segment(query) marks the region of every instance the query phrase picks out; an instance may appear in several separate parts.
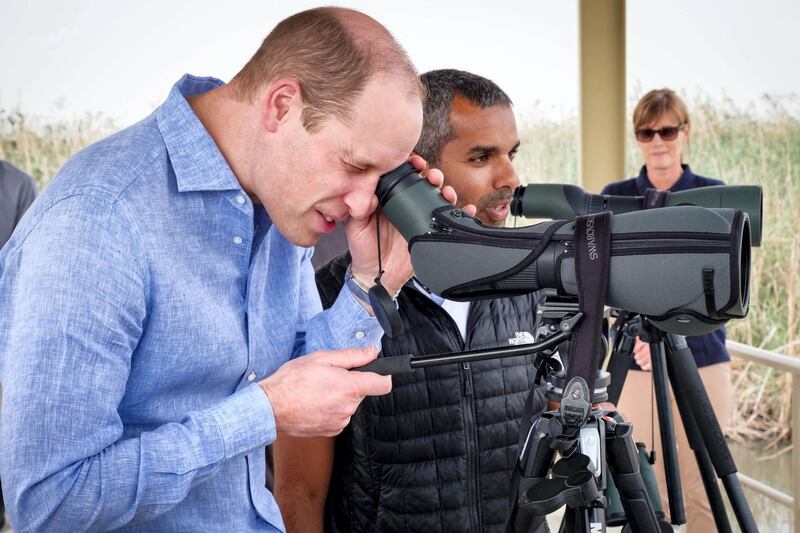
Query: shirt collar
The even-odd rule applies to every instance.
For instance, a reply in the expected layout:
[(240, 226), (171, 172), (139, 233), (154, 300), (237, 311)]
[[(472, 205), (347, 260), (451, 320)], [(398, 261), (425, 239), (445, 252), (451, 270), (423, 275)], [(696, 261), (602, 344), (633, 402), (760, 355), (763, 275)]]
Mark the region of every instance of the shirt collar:
[[(696, 181), (696, 176), (691, 170), (688, 164), (682, 164), (683, 172), (679, 180), (668, 190), (672, 192), (689, 189), (695, 187)], [(648, 188), (655, 188), (649, 180), (646, 167), (642, 166), (639, 174), (635, 179), (636, 190), (638, 196), (643, 196)]]
[(412, 280), (414, 287), (420, 292), (425, 295), (435, 303), (441, 306), (445, 301), (445, 299), (433, 293), (425, 287), (414, 277)]
[(186, 74), (173, 86), (167, 99), (157, 110), (157, 123), (165, 143), (171, 163), (176, 175), (177, 187), (180, 192), (193, 191), (240, 190), (241, 186), (233, 172), (212, 138), (189, 105), (187, 98), (208, 91), (224, 84), (221, 80), (209, 77), (197, 77)]

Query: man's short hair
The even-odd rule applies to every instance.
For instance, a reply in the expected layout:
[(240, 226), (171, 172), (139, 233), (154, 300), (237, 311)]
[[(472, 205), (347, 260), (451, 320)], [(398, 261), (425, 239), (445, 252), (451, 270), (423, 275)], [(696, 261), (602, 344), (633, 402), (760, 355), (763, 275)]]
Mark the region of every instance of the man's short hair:
[(270, 32), (252, 58), (234, 78), (239, 99), (252, 101), (265, 83), (284, 77), (295, 79), (299, 82), (305, 107), (302, 115), (303, 125), (310, 132), (316, 131), (327, 117), (333, 116), (345, 122), (349, 119), (353, 103), (369, 80), (378, 73), (385, 73), (397, 76), (399, 82), (408, 84), (409, 94), (422, 98), (423, 92), (418, 80), (418, 73), (403, 49), (386, 29), (375, 20), (360, 12), (341, 8), (323, 7), (300, 12), (283, 20)]
[(455, 133), (450, 122), (450, 113), (455, 96), (459, 95), (467, 99), (470, 103), (483, 109), (495, 105), (511, 106), (512, 102), (506, 93), (490, 80), (468, 72), (454, 69), (441, 69), (427, 72), (419, 77), (426, 92), (426, 99), (424, 103), (423, 124), (422, 134), (414, 150), (431, 165), (437, 165), (442, 147), (454, 139)]

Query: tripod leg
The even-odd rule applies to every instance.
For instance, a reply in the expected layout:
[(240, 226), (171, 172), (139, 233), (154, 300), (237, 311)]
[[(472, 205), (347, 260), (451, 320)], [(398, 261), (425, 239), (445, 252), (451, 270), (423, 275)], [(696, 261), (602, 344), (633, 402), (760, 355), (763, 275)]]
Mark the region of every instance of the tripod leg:
[[(667, 489), (671, 524), (678, 525), (685, 523), (685, 513), (674, 429), (674, 425), (667, 381), (667, 365), (665, 355), (665, 347), (663, 340), (650, 341), (650, 350), (655, 393), (656, 398)], [(651, 340), (659, 333), (650, 330)]]
[(717, 484), (712, 462), (706, 449), (699, 451), (695, 451), (696, 457), (706, 493), (711, 507), (717, 530), (723, 533), (727, 533), (732, 531), (730, 524), (718, 484)]
[(717, 475), (722, 480), (741, 530), (745, 532), (753, 532), (758, 530), (738, 479), (736, 466), (697, 370), (696, 364), (684, 338), (676, 335), (668, 334), (666, 337), (671, 353), (669, 365), (672, 381), (680, 383), (682, 394), (690, 405), (696, 424)]
[(660, 531), (660, 527), (639, 469), (639, 455), (632, 434), (632, 426), (628, 423), (620, 423), (613, 425), (608, 425), (606, 432), (606, 446), (608, 466), (613, 474), (628, 521), (634, 533), (648, 533)]
[(678, 408), (690, 447), (694, 451), (698, 466), (714, 519), (718, 531), (725, 533), (732, 532), (719, 487), (716, 481), (716, 477), (710, 457), (697, 425), (692, 409), (691, 403), (683, 389), (682, 382), (674, 378), (673, 369), (674, 363), (670, 357), (667, 363), (667, 367), (670, 374), (670, 380)]
[(555, 453), (550, 445), (554, 437), (550, 419), (546, 415), (533, 422), (520, 448), (520, 453), (512, 477), (510, 491), (513, 497), (506, 529), (507, 533), (538, 531), (546, 521), (546, 517), (527, 512), (519, 507), (519, 495), (523, 494), (533, 480), (545, 478), (552, 463)]
[(584, 509), (567, 509), (559, 529), (559, 533), (604, 533), (606, 529), (605, 513), (603, 508), (588, 508)]
[(608, 402), (618, 406), (622, 390), (629, 370), (633, 361), (633, 351), (636, 339), (635, 335), (629, 332), (628, 315), (619, 317), (614, 327), (616, 334), (614, 340), (614, 346), (606, 368), (610, 375), (610, 383), (607, 388)]
[(582, 516), (584, 527), (584, 531), (591, 533), (599, 533), (607, 531), (606, 530), (605, 510), (601, 506), (600, 508), (590, 508), (582, 510)]

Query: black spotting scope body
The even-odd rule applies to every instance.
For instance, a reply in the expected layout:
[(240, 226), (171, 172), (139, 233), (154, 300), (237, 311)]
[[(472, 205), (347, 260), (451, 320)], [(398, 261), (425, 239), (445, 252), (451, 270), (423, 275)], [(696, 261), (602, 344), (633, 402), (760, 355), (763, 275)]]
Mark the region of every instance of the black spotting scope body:
[[(750, 229), (747, 213), (732, 209), (710, 209), (694, 206), (680, 206), (615, 214), (612, 221), (607, 305), (646, 315), (664, 331), (684, 335), (699, 335), (715, 330), (729, 319), (745, 317), (749, 301)], [(447, 202), (435, 188), (407, 163), (381, 177), (376, 192), (384, 213), (407, 240), (416, 277), (434, 293), (453, 300), (470, 300), (522, 294), (545, 288), (553, 288), (566, 295), (577, 296), (574, 250), (574, 223), (571, 219), (545, 222), (522, 228), (487, 228), (479, 221)]]
[[(616, 215), (647, 209), (645, 197), (640, 196), (636, 197), (592, 194), (577, 186), (560, 184), (532, 184), (525, 186), (520, 186), (515, 189), (510, 209), (512, 215), (529, 218), (552, 219), (571, 219), (577, 216), (607, 211), (611, 211)], [(665, 197), (664, 207), (688, 205), (710, 208), (730, 208), (743, 210), (749, 215), (751, 232), (751, 245), (760, 247), (762, 232), (762, 212), (763, 192), (760, 186), (743, 185), (745, 186), (711, 186), (675, 192), (662, 191)]]

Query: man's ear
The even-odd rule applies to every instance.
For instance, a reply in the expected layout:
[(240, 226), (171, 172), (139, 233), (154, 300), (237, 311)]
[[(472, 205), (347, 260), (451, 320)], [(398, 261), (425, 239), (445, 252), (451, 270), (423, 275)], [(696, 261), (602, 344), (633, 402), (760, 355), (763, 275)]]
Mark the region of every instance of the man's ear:
[(297, 114), (298, 118), (303, 108), (302, 92), (299, 83), (295, 79), (285, 78), (274, 81), (268, 84), (264, 93), (262, 113), (263, 113), (263, 124), (266, 130), (274, 133), (277, 129), (279, 125), (286, 122), (292, 118), (294, 114)]

